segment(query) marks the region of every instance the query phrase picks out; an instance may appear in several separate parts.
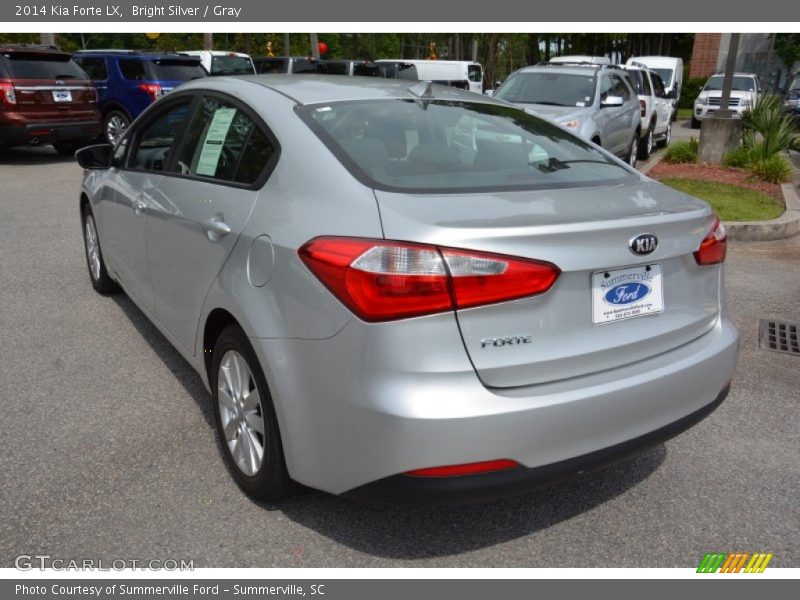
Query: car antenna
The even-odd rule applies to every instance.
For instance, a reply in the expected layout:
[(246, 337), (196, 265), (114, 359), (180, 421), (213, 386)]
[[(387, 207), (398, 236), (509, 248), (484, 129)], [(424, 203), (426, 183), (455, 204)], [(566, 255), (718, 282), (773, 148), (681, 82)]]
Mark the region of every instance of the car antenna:
[(428, 104), (434, 97), (432, 89), (432, 81), (422, 81), (413, 85), (408, 88), (409, 93), (418, 98), (423, 110), (427, 109)]

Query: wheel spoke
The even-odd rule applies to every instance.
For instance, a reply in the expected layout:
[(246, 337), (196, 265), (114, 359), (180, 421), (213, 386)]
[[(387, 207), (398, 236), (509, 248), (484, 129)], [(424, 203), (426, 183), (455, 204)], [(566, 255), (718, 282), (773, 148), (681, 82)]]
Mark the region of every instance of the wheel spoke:
[(228, 360), (227, 364), (223, 364), (220, 369), (223, 375), (229, 396), (233, 400), (236, 396), (236, 392), (234, 386), (234, 378), (231, 367), (230, 360)]
[(235, 373), (234, 378), (236, 387), (234, 390), (235, 398), (242, 398), (247, 377), (247, 371), (246, 366), (242, 365), (242, 360), (238, 353), (234, 353), (232, 356), (233, 369)]
[(260, 405), (260, 398), (259, 393), (257, 388), (253, 388), (253, 389), (244, 393), (243, 398), (243, 407), (245, 411), (254, 411), (258, 409)]
[(255, 432), (260, 433), (263, 437), (265, 434), (263, 417), (255, 412), (250, 412), (245, 414), (245, 421)]
[(236, 441), (237, 423), (236, 419), (230, 416), (227, 421), (223, 423), (224, 436), (230, 447), (231, 443)]
[(244, 436), (248, 441), (249, 458), (251, 469), (251, 474), (256, 473), (260, 467), (263, 455), (263, 448), (256, 438), (254, 433), (250, 431), (247, 431)]

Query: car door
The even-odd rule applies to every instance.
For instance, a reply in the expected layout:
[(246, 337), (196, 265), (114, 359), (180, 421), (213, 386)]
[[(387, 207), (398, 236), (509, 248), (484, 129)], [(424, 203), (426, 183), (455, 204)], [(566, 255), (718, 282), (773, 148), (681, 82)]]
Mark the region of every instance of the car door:
[(673, 106), (672, 101), (668, 98), (663, 81), (656, 73), (649, 73), (652, 82), (656, 117), (657, 121), (656, 126), (656, 133), (659, 134), (665, 132), (671, 119)]
[(149, 213), (147, 236), (147, 250), (155, 297), (154, 316), (188, 352), (193, 352), (198, 319), (207, 293), (234, 247), (248, 220), (260, 189), (277, 160), (279, 149), (277, 142), (267, 126), (244, 104), (226, 95), (213, 92), (194, 92), (197, 98), (186, 136), (170, 167), (157, 186), (153, 206)]
[(630, 141), (623, 134), (627, 132), (627, 125), (625, 121), (626, 107), (624, 98), (622, 106), (601, 106), (604, 101), (609, 97), (620, 95), (620, 86), (625, 87), (621, 80), (613, 74), (608, 73), (601, 76), (600, 89), (600, 99), (601, 107), (599, 112), (603, 120), (603, 131), (601, 131), (601, 140), (605, 148), (615, 154), (622, 155), (628, 150)]
[(126, 138), (132, 144), (127, 158), (118, 172), (113, 204), (107, 207), (104, 216), (107, 234), (104, 243), (110, 246), (115, 273), (125, 289), (146, 310), (152, 309), (154, 298), (146, 251), (146, 233), (148, 212), (157, 202), (157, 189), (163, 177), (164, 169), (188, 116), (189, 100), (167, 103), (135, 128)]

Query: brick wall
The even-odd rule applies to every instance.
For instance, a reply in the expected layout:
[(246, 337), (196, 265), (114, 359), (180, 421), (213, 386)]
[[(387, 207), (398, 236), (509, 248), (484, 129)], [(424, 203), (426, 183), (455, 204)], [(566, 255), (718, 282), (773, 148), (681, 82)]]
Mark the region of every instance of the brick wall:
[(697, 33), (695, 36), (691, 61), (689, 77), (694, 78), (707, 77), (715, 73), (717, 65), (722, 34), (720, 33)]

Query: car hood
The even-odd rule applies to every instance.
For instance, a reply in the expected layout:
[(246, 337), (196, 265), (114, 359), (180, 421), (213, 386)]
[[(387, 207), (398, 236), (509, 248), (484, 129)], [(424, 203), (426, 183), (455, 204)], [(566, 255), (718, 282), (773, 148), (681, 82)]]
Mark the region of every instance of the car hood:
[(552, 121), (561, 122), (580, 118), (587, 115), (592, 111), (592, 107), (556, 106), (533, 104), (518, 104), (517, 106), (529, 113)]

